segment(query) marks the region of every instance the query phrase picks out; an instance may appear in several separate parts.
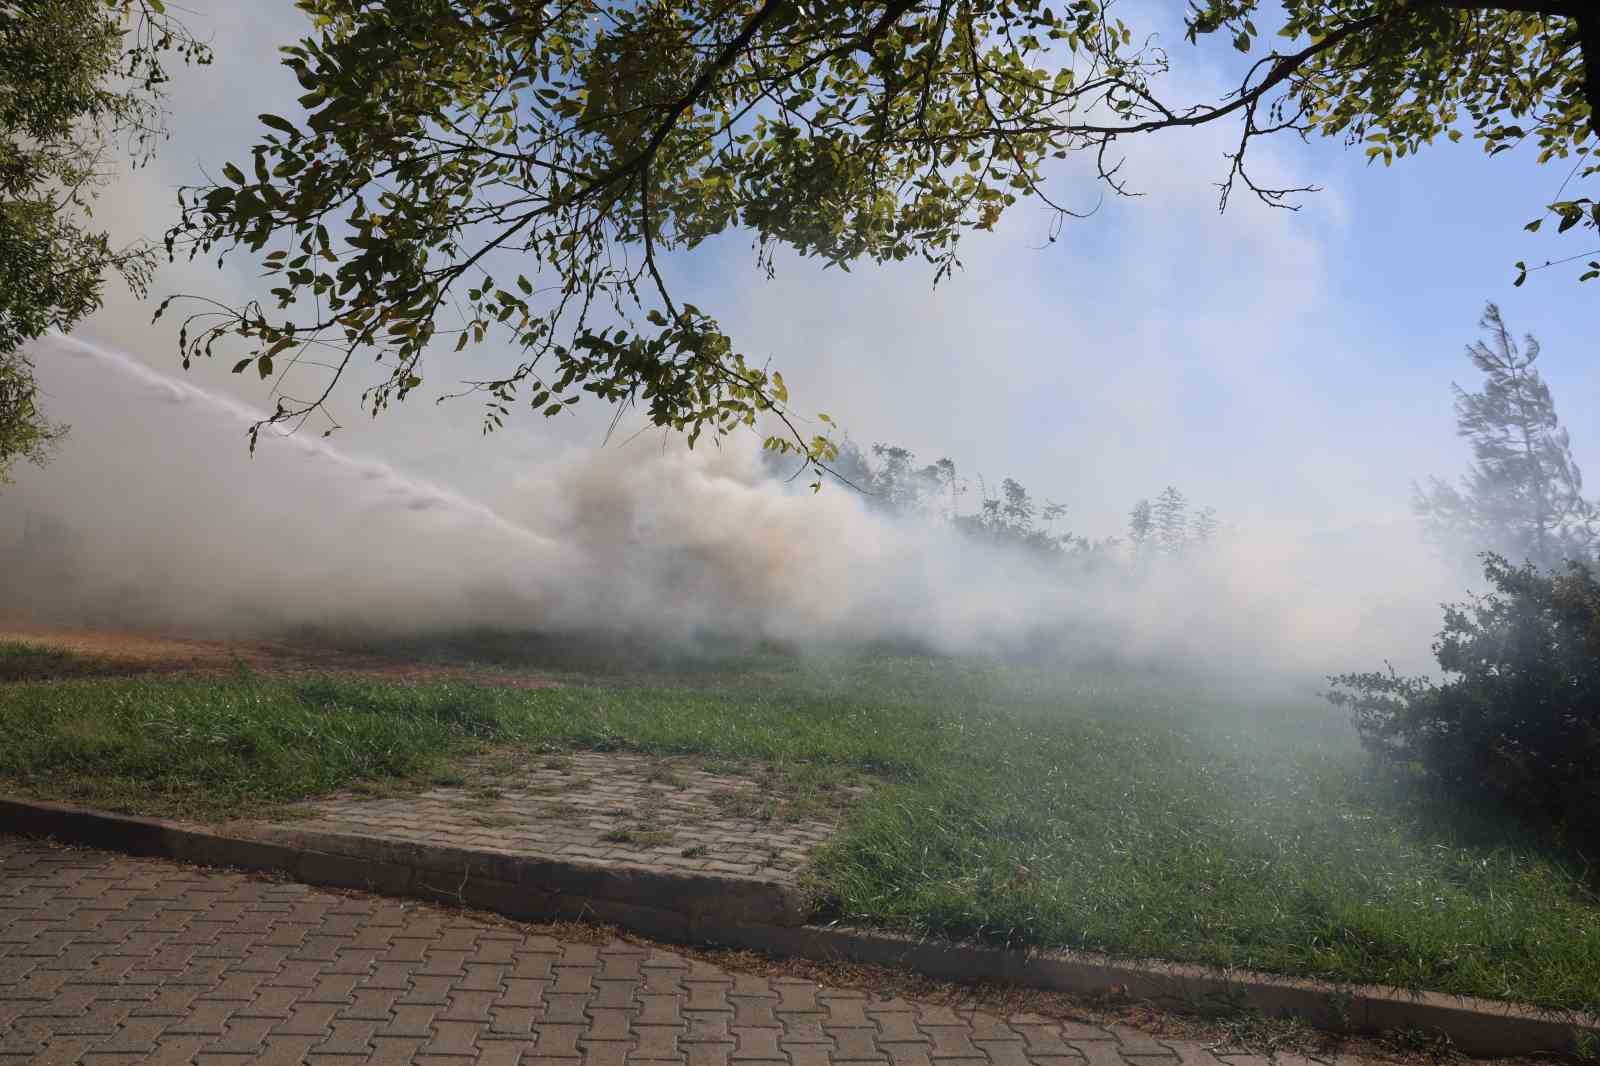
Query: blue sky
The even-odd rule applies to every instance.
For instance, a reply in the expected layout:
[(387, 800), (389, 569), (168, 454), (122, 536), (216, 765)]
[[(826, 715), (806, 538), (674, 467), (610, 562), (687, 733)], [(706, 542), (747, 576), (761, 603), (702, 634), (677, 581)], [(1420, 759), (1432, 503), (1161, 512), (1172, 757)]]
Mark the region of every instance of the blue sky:
[[(1268, 210), (1240, 195), (1226, 216), (1216, 215), (1214, 187), (1231, 131), (1154, 137), (1130, 146), (1129, 174), (1144, 198), (1110, 201), (1041, 252), (1044, 216), (1024, 205), (996, 233), (968, 239), (965, 272), (933, 292), (925, 264), (826, 273), (785, 258), (774, 282), (757, 272), (747, 234), (731, 234), (669, 265), (685, 296), (720, 316), (750, 353), (783, 369), (801, 412), (829, 411), (859, 440), (904, 443), (928, 459), (949, 454), (973, 478), (1019, 477), (1037, 495), (1069, 504), (1072, 528), (1099, 536), (1118, 532), (1131, 502), (1172, 482), (1235, 522), (1280, 523), (1324, 535), (1349, 527), (1404, 523), (1411, 479), (1460, 471), (1467, 455), (1453, 435), (1449, 382), (1472, 380), (1463, 352), (1486, 299), (1499, 302), (1514, 330), (1536, 332), (1544, 343), (1543, 370), (1600, 495), (1600, 427), (1592, 402), (1600, 383), (1600, 287), (1551, 270), (1514, 289), (1512, 262), (1580, 251), (1581, 237), (1555, 240), (1522, 232), (1565, 175), (1517, 153), (1489, 160), (1473, 144), (1444, 145), (1385, 169), (1332, 142), (1260, 145), (1263, 171), (1325, 186), (1296, 213)], [(103, 213), (121, 232), (157, 235), (171, 219), (172, 187), (246, 153), (259, 111), (293, 112), (294, 85), (273, 55), (303, 24), (286, 3), (235, 2), (193, 17), (217, 41), (218, 65), (181, 75), (173, 99), (173, 138), (156, 164), (109, 191)], [(506, 474), (556, 446), (599, 447), (605, 411), (548, 423), (524, 417), (507, 434), (483, 440), (474, 403), (410, 404), (371, 424), (347, 401), (344, 445), (486, 496)], [(149, 364), (175, 371), (172, 328), (145, 324), (150, 308), (117, 297), (85, 333), (128, 348)], [(254, 284), (242, 260), (226, 272), (181, 266), (159, 276), (154, 291), (244, 292)], [(1216, 90), (1224, 69), (1180, 41), (1172, 57), (1188, 88)], [(261, 404), (260, 388), (202, 365), (192, 379)], [(1091, 186), (1070, 166), (1051, 180), (1092, 203)], [(472, 369), (441, 362), (432, 379), (444, 382)]]

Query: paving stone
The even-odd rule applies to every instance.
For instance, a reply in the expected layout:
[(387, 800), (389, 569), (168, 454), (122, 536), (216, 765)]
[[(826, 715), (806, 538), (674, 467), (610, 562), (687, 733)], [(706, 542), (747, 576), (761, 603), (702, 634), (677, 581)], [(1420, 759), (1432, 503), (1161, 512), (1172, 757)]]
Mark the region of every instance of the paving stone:
[(373, 1021), (337, 1020), (330, 1024), (331, 1032), (326, 1041), (316, 1046), (315, 1052), (321, 1054), (341, 1054), (365, 1056), (371, 1051), (370, 1045), (379, 1027), (379, 1023)]
[(302, 1066), (312, 1047), (322, 1039), (318, 1036), (286, 1035), (271, 1036), (264, 1045), (261, 1052), (252, 1058), (252, 1062), (258, 1066)]
[(590, 1006), (586, 1012), (591, 1024), (585, 1034), (585, 1040), (601, 1041), (628, 1040), (630, 1033), (632, 1012), (625, 1009)]
[(501, 1007), (491, 1007), (492, 1020), (489, 1032), (498, 1035), (531, 1036), (536, 1030), (539, 1013), (534, 1007)]
[(981, 1040), (1022, 1040), (1022, 1035), (1012, 1028), (1004, 1019), (982, 1012), (962, 1012), (959, 1016), (964, 1018), (971, 1030), (971, 1038)]
[(644, 980), (643, 991), (653, 994), (688, 994), (681, 981), (681, 969), (659, 967), (655, 968), (648, 967), (644, 968)]
[(586, 1013), (588, 1002), (587, 997), (577, 994), (564, 994), (548, 993), (545, 997), (545, 1010), (544, 1021), (550, 1023), (586, 1026), (588, 1021)]
[(159, 1018), (129, 1018), (119, 1025), (115, 1033), (101, 1038), (97, 1041), (95, 1050), (110, 1053), (149, 1053), (154, 1051), (160, 1038), (167, 1028), (170, 1020)]
[(409, 991), (397, 1002), (407, 1005), (425, 1004), (437, 1006), (442, 1008), (448, 1006), (450, 992), (454, 985), (450, 976), (428, 975), (419, 972), (409, 979)]
[(832, 1026), (851, 1027), (864, 1027), (872, 1024), (864, 1013), (865, 999), (860, 993), (830, 994), (825, 993), (818, 996), (820, 1002), (828, 1013), (828, 1024)]
[(625, 1066), (631, 1047), (630, 1043), (617, 1041), (598, 1041), (587, 1043), (583, 1048), (583, 1066)]
[(637, 978), (632, 980), (597, 979), (594, 983), (595, 993), (590, 1001), (594, 1006), (600, 1008), (629, 1008), (632, 1004), (635, 991), (641, 979)]
[(684, 1031), (678, 1026), (658, 1025), (637, 1025), (634, 1030), (637, 1041), (633, 1057), (644, 1060), (670, 1060), (677, 1061), (683, 1059), (683, 1053), (679, 1046), (679, 1040)]
[(733, 1026), (732, 1030), (738, 1043), (732, 1057), (736, 1061), (756, 1060), (765, 1061), (774, 1061), (783, 1060), (785, 1056), (778, 1043), (778, 1039), (781, 1035), (781, 1029)]
[(487, 1023), (493, 1020), (488, 1010), (498, 997), (498, 991), (461, 990), (457, 989), (448, 993), (448, 1009), (437, 1016), (442, 1020), (463, 1021)]
[(556, 1058), (577, 1058), (580, 1054), (578, 1042), (584, 1030), (584, 1026), (571, 1024), (546, 1024), (536, 1026), (537, 1035), (536, 1050), (540, 1056)]
[(983, 1055), (980, 1049), (973, 1045), (969, 1027), (962, 1025), (924, 1025), (919, 1028), (932, 1040), (933, 1046), (929, 1054), (934, 1059), (960, 1058), (971, 1059), (981, 1059)]
[(682, 1039), (687, 1043), (733, 1043), (735, 1039), (730, 1029), (732, 1014), (718, 1011), (698, 1011), (684, 1010), (682, 1014), (687, 1026), (686, 1032)]
[(729, 984), (720, 982), (691, 981), (686, 980), (683, 985), (688, 991), (688, 999), (685, 1009), (698, 1011), (711, 1010), (720, 1010), (733, 1011), (734, 1008), (728, 997)]
[(1118, 1041), (1123, 1056), (1129, 1056), (1174, 1055), (1170, 1048), (1143, 1032), (1125, 1025), (1112, 1025), (1107, 1028)]
[(992, 1066), (1031, 1066), (1032, 1061), (1028, 1053), (1025, 1043), (1019, 1040), (991, 1041), (979, 1040), (974, 1042)]
[(932, 1061), (929, 1056), (927, 1044), (896, 1043), (884, 1045), (884, 1050), (888, 1055), (893, 1066), (932, 1066)]
[(415, 1037), (426, 1038), (431, 1037), (434, 1017), (438, 1013), (439, 1007), (425, 1005), (409, 1006), (395, 1006), (393, 1014), (387, 1025), (380, 1031), (380, 1035), (388, 1037)]
[(223, 1035), (203, 1046), (202, 1051), (209, 1053), (254, 1055), (259, 1052), (278, 1020), (269, 1018), (235, 1018), (228, 1020)]
[(420, 1050), (422, 1054), (457, 1055), (475, 1055), (477, 1038), (483, 1027), (477, 1023), (435, 1020), (432, 1027), (432, 1040)]
[(633, 998), (637, 1007), (636, 1023), (643, 1025), (677, 1025), (682, 1023), (683, 997), (673, 994), (651, 993), (638, 992)]
[(352, 993), (351, 1002), (342, 1008), (335, 1017), (340, 1020), (360, 1020), (387, 1021), (398, 1000), (403, 994), (402, 990), (382, 988), (359, 988)]
[(834, 1040), (836, 1059), (848, 1061), (881, 1060), (887, 1057), (877, 1044), (877, 1032), (875, 1028), (867, 1027), (840, 1027), (824, 1026), (824, 1032)]
[(743, 1027), (765, 1027), (776, 1028), (779, 1024), (774, 1011), (778, 1001), (775, 997), (766, 997), (743, 995), (728, 995), (727, 1000), (734, 1007), (735, 1015), (733, 1025)]
[(690, 1044), (686, 1048), (687, 1066), (728, 1066), (734, 1046), (727, 1044), (708, 1044)]
[(59, 1035), (50, 1039), (38, 1053), (31, 1057), (30, 1066), (77, 1066), (82, 1060), (83, 1056), (95, 1048), (100, 1038), (92, 1036), (79, 1036)]
[(917, 1024), (915, 1014), (910, 1011), (877, 1012), (869, 1010), (869, 1014), (877, 1024), (879, 1031), (879, 1042), (885, 1044), (896, 1042), (913, 1042), (928, 1043), (931, 1037)]
[(959, 1013), (956, 1008), (948, 1005), (939, 1005), (915, 1004), (918, 1025), (927, 1026), (970, 1026), (970, 1019)]
[[(489, 802), (468, 802), (467, 788), (436, 787), (418, 796), (387, 798), (327, 797), (295, 805), (295, 825), (306, 830), (352, 834), (414, 843), (480, 847), (500, 853), (541, 858), (573, 858), (621, 868), (732, 874), (791, 884), (815, 847), (829, 836), (832, 827), (814, 822), (784, 822), (725, 816), (720, 800), (725, 794), (756, 794), (761, 786), (750, 777), (708, 774), (689, 763), (668, 768), (685, 786), (664, 788), (650, 780), (661, 760), (647, 755), (613, 752), (573, 754), (571, 771), (547, 768), (533, 762), (497, 779), (501, 794)], [(608, 835), (634, 826), (644, 808), (652, 811), (651, 819), (680, 838), (665, 846), (607, 840)], [(631, 964), (617, 961), (602, 975), (608, 979), (632, 978)], [(459, 950), (470, 934), (461, 933), (436, 945), (441, 950)], [(692, 839), (704, 850), (690, 856), (682, 855), (684, 839)], [(768, 866), (767, 856), (777, 853), (785, 862)], [(483, 825), (486, 815), (502, 821), (503, 825)], [(483, 769), (469, 759), (469, 773)]]
[(1157, 1040), (1139, 1031), (1021, 1014), (1008, 1019), (949, 1005), (875, 998), (798, 979), (731, 972), (659, 947), (570, 941), (420, 905), (215, 872), (196, 873), (175, 864), (27, 843), (0, 836), (0, 1066), (339, 1066), (1316, 1066), (1308, 1061), (1215, 1055), (1193, 1042)]
[(1171, 1045), (1174, 1051), (1179, 1057), (1182, 1066), (1222, 1066), (1220, 1061), (1209, 1048), (1191, 1041), (1174, 1041)]
[(823, 1030), (823, 1024), (827, 1016), (820, 1012), (778, 1012), (777, 1016), (784, 1029), (783, 1039), (786, 1046), (804, 1044), (824, 1044), (831, 1045), (833, 1041)]
[(1099, 1040), (1093, 1041), (1080, 1041), (1075, 1043), (1075, 1047), (1085, 1058), (1088, 1066), (1128, 1066), (1127, 1062), (1120, 1054), (1114, 1042)]
[(493, 1041), (482, 1043), (475, 1058), (472, 1062), (472, 1066), (520, 1066), (527, 1049), (524, 1044), (508, 1041)]
[(305, 990), (297, 988), (262, 988), (251, 1001), (239, 1005), (234, 1017), (268, 1017), (280, 1020), (288, 1019), (294, 1006)]
[(1025, 1025), (1017, 1024), (1013, 1026), (1024, 1038), (1030, 1056), (1047, 1055), (1075, 1055), (1075, 1049), (1066, 1044), (1060, 1027), (1054, 1024), (1046, 1025)]
[(191, 1066), (205, 1038), (194, 1036), (179, 1036), (167, 1035), (160, 1040), (156, 1051), (145, 1060), (151, 1066)]
[(541, 1007), (545, 1005), (544, 991), (550, 982), (513, 978), (506, 978), (502, 983), (502, 990), (496, 1002), (500, 1005), (508, 1007)]
[(416, 1059), (419, 1050), (426, 1041), (420, 1038), (388, 1037), (379, 1035), (373, 1038), (373, 1052), (368, 1066), (412, 1066)]

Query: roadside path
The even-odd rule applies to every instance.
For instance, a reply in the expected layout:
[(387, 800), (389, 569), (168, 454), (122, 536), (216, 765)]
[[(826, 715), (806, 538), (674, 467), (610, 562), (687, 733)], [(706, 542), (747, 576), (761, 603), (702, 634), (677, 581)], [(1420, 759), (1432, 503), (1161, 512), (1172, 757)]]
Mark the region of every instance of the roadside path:
[[(556, 937), (542, 929), (409, 902), (0, 836), (0, 1066), (160, 1064), (164, 1066), (470, 1066), (1267, 1066), (1262, 1057), (1215, 1055), (1201, 1043), (1157, 1038), (1119, 1024), (1107, 1028), (1025, 1014), (1011, 1016), (830, 988), (809, 980), (734, 972), (657, 947), (597, 936)], [(1298, 1056), (1279, 1056), (1279, 1066), (1307, 1066)]]

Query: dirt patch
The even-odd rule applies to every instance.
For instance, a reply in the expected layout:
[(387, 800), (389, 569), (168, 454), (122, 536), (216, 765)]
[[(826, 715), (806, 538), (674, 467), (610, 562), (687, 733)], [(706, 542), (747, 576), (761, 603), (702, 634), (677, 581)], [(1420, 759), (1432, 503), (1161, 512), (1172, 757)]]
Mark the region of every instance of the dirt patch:
[(49, 627), (0, 623), (0, 642), (18, 642), (69, 652), (69, 656), (47, 666), (41, 678), (96, 676), (178, 675), (215, 675), (233, 672), (241, 666), (265, 677), (288, 678), (329, 675), (378, 678), (393, 681), (420, 682), (454, 681), (521, 689), (556, 687), (560, 683), (547, 675), (531, 672), (399, 659), (347, 650), (272, 640), (206, 640), (136, 632)]

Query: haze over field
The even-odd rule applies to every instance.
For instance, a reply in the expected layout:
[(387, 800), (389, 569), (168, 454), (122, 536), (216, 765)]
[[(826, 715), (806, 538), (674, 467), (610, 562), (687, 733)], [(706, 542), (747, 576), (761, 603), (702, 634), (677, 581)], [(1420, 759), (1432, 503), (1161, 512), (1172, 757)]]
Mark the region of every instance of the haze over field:
[(943, 650), (1012, 653), (1029, 650), (1097, 658), (1112, 652), (1143, 663), (1172, 660), (1253, 674), (1268, 670), (1320, 671), (1338, 665), (1334, 653), (1374, 656), (1407, 643), (1431, 619), (1433, 602), (1415, 593), (1436, 571), (1406, 526), (1361, 540), (1299, 544), (1286, 537), (1238, 531), (1212, 553), (1170, 563), (1139, 580), (1118, 567), (1066, 568), (974, 544), (933, 519), (895, 520), (869, 510), (858, 495), (835, 487), (818, 495), (775, 479), (747, 438), (693, 451), (660, 436), (602, 449), (569, 447), (524, 470), (486, 505), (384, 463), (357, 459), (310, 435), (266, 441), (252, 460), (240, 443), (252, 409), (97, 346), (59, 338), (47, 343), (40, 373), (57, 412), (74, 426), (69, 443), (47, 471), (24, 470), (6, 511), (24, 615), (50, 620), (259, 635), (307, 625), (398, 633), (475, 625), (557, 629), (611, 629), (670, 641), (774, 639), (801, 644), (895, 640)]
[[(1042, 577), (1031, 563), (966, 545), (935, 523), (890, 523), (839, 486), (815, 495), (771, 479), (746, 437), (694, 451), (657, 432), (604, 434), (610, 411), (590, 407), (548, 423), (528, 413), (485, 440), (473, 398), (428, 403), (506, 352), (492, 347), (437, 361), (420, 396), (372, 423), (359, 412), (360, 375), (333, 405), (346, 425), (327, 447), (311, 429), (246, 456), (243, 427), (269, 399), (261, 381), (226, 374), (231, 358), (178, 370), (173, 315), (151, 326), (151, 306), (118, 295), (77, 334), (103, 351), (51, 339), (32, 350), (50, 414), (74, 427), (54, 463), (0, 492), (0, 552), (11, 551), (7, 608), (74, 620), (257, 632), (306, 623), (411, 628), (472, 624), (611, 627), (665, 636), (915, 640), (943, 650), (1020, 651), (1035, 645), (1311, 674), (1376, 664), (1425, 667), (1439, 600), (1458, 598), (1465, 584), (1420, 546), (1408, 507), (1411, 480), (1460, 471), (1467, 457), (1453, 435), (1447, 384), (1471, 374), (1461, 354), (1485, 298), (1500, 300), (1514, 328), (1538, 331), (1579, 459), (1600, 457), (1600, 429), (1580, 401), (1600, 387), (1587, 339), (1600, 319), (1562, 277), (1510, 289), (1510, 261), (1539, 254), (1519, 225), (1548, 197), (1550, 177), (1523, 159), (1486, 161), (1465, 145), (1379, 173), (1327, 143), (1262, 155), (1270, 171), (1328, 186), (1295, 215), (1240, 200), (1226, 217), (1211, 213), (1224, 141), (1203, 134), (1143, 143), (1127, 168), (1144, 199), (1112, 203), (1044, 249), (1040, 221), (1022, 210), (966, 246), (966, 270), (934, 293), (920, 264), (839, 275), (780, 258), (776, 281), (762, 278), (743, 239), (723, 239), (668, 263), (680, 284), (711, 292), (753, 355), (783, 369), (801, 411), (829, 411), (861, 443), (888, 439), (993, 484), (1006, 475), (1069, 507), (1065, 527), (1096, 538), (1122, 534), (1129, 506), (1174, 483), (1232, 529), (1219, 552), (1142, 583), (1109, 571)], [(173, 217), (176, 187), (247, 153), (259, 111), (296, 114), (294, 84), (273, 53), (300, 32), (301, 18), (282, 3), (219, 4), (196, 29), (216, 42), (218, 66), (181, 72), (172, 94), (174, 138), (152, 167), (125, 176), (96, 214), (122, 234), (158, 236)], [(179, 264), (157, 277), (154, 294), (252, 295), (262, 287), (236, 262)]]

